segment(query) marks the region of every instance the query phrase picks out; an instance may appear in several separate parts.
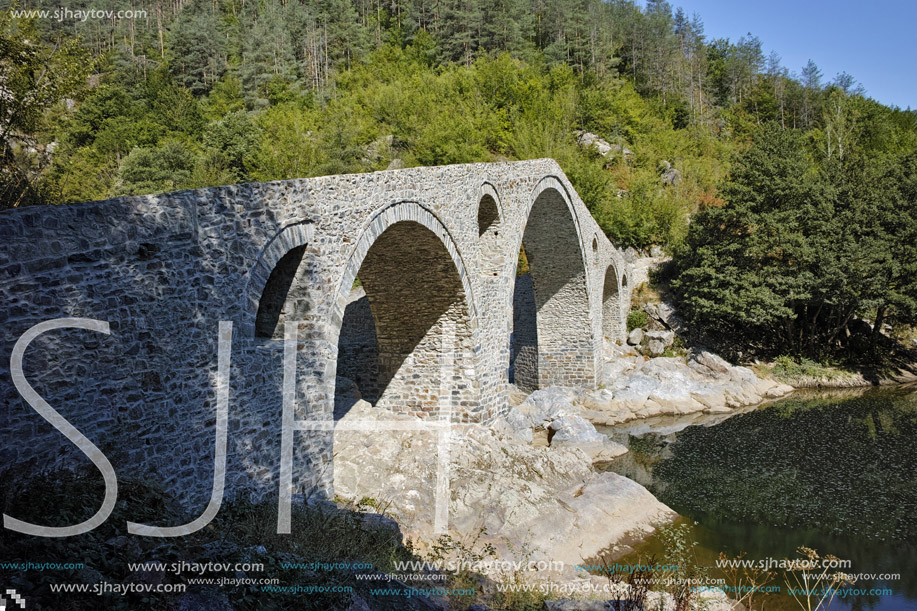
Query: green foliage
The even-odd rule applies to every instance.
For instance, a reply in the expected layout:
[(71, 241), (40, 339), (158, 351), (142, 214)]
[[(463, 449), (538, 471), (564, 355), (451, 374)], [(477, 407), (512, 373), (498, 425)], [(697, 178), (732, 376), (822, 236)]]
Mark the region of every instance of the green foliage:
[(177, 82), (196, 95), (206, 93), (220, 78), (227, 68), (225, 42), (226, 38), (222, 30), (218, 12), (214, 3), (203, 0), (194, 0), (186, 4), (171, 27), (170, 36), (171, 57), (169, 61), (170, 71)]
[(691, 584), (702, 583), (708, 569), (699, 561), (696, 549), (699, 544), (692, 534), (692, 524), (687, 522), (678, 522), (658, 527), (656, 533), (664, 548), (663, 564), (672, 567), (678, 567), (674, 570), (662, 571), (662, 582), (671, 584), (667, 589), (672, 596), (676, 611), (686, 611), (691, 608), (692, 599), (697, 596), (697, 588)]
[(122, 195), (132, 195), (173, 191), (189, 185), (196, 160), (193, 152), (185, 145), (177, 141), (168, 141), (155, 148), (135, 148), (122, 162), (118, 170), (118, 177), (115, 184), (116, 193)]
[(46, 158), (29, 154), (35, 134), (48, 128), (48, 113), (64, 99), (79, 91), (94, 63), (77, 39), (69, 38), (54, 44), (43, 44), (35, 19), (13, 19), (11, 10), (4, 10), (0, 15), (0, 82), (2, 86), (0, 97), (0, 209), (43, 202), (55, 196), (53, 186), (46, 184), (43, 174), (47, 167)]
[(216, 162), (229, 171), (230, 175), (234, 177), (236, 182), (244, 180), (248, 174), (248, 169), (252, 163), (252, 158), (260, 140), (259, 128), (250, 118), (246, 112), (239, 110), (226, 115), (221, 120), (213, 122), (204, 129), (203, 142), (205, 146), (213, 155)]
[[(915, 270), (915, 249), (902, 246), (914, 243), (917, 209), (911, 185), (914, 173), (912, 157), (881, 157), (864, 160), (851, 140), (846, 142), (846, 157), (840, 161), (836, 143), (834, 157), (811, 152), (804, 135), (772, 124), (756, 136), (753, 146), (737, 158), (730, 178), (720, 190), (727, 205), (707, 208), (694, 218), (686, 243), (677, 256), (678, 270), (672, 285), (691, 322), (720, 336), (727, 335), (749, 346), (821, 359), (843, 348), (854, 358), (859, 349), (847, 339), (846, 329), (856, 315), (873, 318), (880, 326), (889, 315), (900, 321), (913, 320), (917, 288), (905, 270)], [(879, 336), (876, 331), (871, 340), (873, 347)]]
[(628, 314), (626, 323), (627, 325), (627, 331), (629, 332), (636, 328), (642, 328), (646, 326), (649, 320), (648, 314), (641, 309), (632, 309)]
[(803, 357), (798, 359), (785, 355), (781, 355), (775, 359), (774, 364), (769, 372), (777, 378), (787, 383), (798, 382), (805, 380), (822, 381), (827, 382), (850, 377), (850, 373), (832, 366), (814, 361)]
[[(70, 201), (122, 193), (117, 170), (135, 147), (153, 150), (172, 140), (185, 143), (196, 159), (188, 178), (183, 167), (174, 185), (204, 186), (244, 180), (267, 180), (386, 169), (395, 160), (407, 166), (550, 157), (557, 160), (606, 234), (618, 245), (644, 248), (660, 243), (672, 251), (685, 240), (691, 214), (724, 204), (721, 186), (732, 158), (768, 121), (807, 130), (802, 138), (809, 154), (845, 165), (858, 158), (883, 163), (887, 154), (904, 155), (917, 149), (917, 123), (914, 112), (888, 109), (866, 98), (848, 74), (825, 86), (814, 63), (795, 81), (775, 56), (764, 59), (758, 38), (705, 41), (701, 22), (664, 2), (649, 2), (643, 9), (625, 0), (543, 3), (530, 0), (448, 3), (434, 11), (420, 3), (391, 5), (334, 0), (236, 2), (193, 0), (154, 19), (77, 24), (16, 22), (4, 13), (4, 80), (15, 88), (41, 90), (42, 96), (16, 95), (1, 102), (30, 99), (30, 111), (2, 115), (16, 118), (25, 140), (6, 137), (8, 176), (40, 186), (29, 201)], [(590, 131), (613, 145), (607, 157), (577, 144), (579, 131)], [(32, 141), (58, 145), (52, 156), (29, 153)], [(661, 162), (679, 170), (681, 180), (662, 183)], [(66, 95), (72, 100), (66, 108), (52, 106)], [(98, 65), (98, 75), (86, 80), (91, 65)]]

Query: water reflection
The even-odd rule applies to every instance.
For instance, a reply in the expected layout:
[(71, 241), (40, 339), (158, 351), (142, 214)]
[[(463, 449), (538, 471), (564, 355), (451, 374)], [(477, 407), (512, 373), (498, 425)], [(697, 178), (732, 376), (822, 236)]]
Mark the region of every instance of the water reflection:
[[(694, 534), (712, 557), (721, 550), (733, 556), (744, 550), (750, 558), (795, 557), (795, 549), (802, 544), (852, 561), (853, 573), (899, 573), (902, 579), (886, 583), (895, 591), (896, 597), (865, 597), (834, 603), (855, 608), (917, 609), (917, 393), (914, 389), (799, 394), (756, 410), (725, 418), (670, 419), (604, 431), (629, 446), (631, 451), (609, 467), (647, 486), (661, 501), (700, 524)], [(882, 582), (860, 581), (855, 588), (884, 587)]]

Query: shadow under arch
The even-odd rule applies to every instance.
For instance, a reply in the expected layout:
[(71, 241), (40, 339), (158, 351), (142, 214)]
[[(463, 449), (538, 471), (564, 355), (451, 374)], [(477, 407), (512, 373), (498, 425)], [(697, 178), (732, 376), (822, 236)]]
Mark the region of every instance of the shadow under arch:
[(531, 271), (515, 278), (512, 298), (514, 310), (509, 370), (517, 387), (529, 391), (552, 385), (592, 385), (595, 380), (594, 340), (591, 324), (586, 252), (577, 218), (568, 193), (559, 179), (548, 175), (533, 190), (525, 216), (525, 226), (515, 250), (523, 249)]
[(602, 299), (602, 328), (604, 337), (611, 341), (615, 341), (623, 338), (625, 328), (625, 318), (623, 310), (623, 303), (621, 297), (623, 291), (619, 279), (619, 274), (614, 264), (610, 263), (607, 268), (604, 277)]
[(287, 223), (271, 237), (259, 253), (257, 261), (251, 269), (243, 292), (240, 334), (244, 337), (256, 337), (281, 339), (285, 315), (296, 315), (289, 310), (296, 298), (296, 292), (303, 283), (294, 281), (303, 262), (308, 245), (313, 239), (314, 229), (310, 220), (299, 219)]
[(397, 202), (379, 211), (363, 229), (345, 267), (337, 293), (332, 319), (337, 347), (335, 403), (335, 419), (343, 417), (360, 397), (379, 407), (423, 417), (446, 418), (465, 421), (479, 419), (481, 410), (477, 356), (474, 346), (476, 316), (473, 297), (465, 268), (451, 235), (433, 213), (416, 202)]

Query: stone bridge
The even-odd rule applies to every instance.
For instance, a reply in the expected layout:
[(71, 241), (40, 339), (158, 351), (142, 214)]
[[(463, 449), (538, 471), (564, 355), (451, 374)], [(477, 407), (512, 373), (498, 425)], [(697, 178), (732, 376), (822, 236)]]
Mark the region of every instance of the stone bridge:
[[(197, 514), (209, 498), (213, 466), (219, 321), (232, 321), (227, 488), (267, 498), (277, 491), (284, 393), (284, 332), (296, 330), (294, 409), (297, 420), (333, 420), (336, 392), (358, 393), (378, 407), (452, 422), (486, 423), (506, 409), (512, 384), (526, 390), (549, 385), (597, 386), (602, 371), (603, 337), (622, 340), (628, 289), (623, 257), (605, 237), (554, 160), (434, 167), (231, 186), (58, 206), (0, 211), (0, 462), (17, 472), (90, 463), (13, 388), (10, 365), (14, 345), (26, 331), (41, 321), (69, 317), (107, 321), (110, 334), (83, 329), (57, 329), (38, 335), (23, 355), (24, 376), (43, 399), (103, 451), (119, 476), (155, 480)], [(332, 449), (329, 432), (295, 432), (293, 476), (295, 493), (331, 495)], [(532, 273), (516, 275), (522, 246)]]

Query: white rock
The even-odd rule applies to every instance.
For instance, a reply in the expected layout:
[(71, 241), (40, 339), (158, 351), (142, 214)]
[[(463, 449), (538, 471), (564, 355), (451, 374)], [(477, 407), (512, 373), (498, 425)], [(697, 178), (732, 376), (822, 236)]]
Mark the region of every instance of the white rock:
[(614, 399), (620, 401), (630, 403), (642, 403), (646, 401), (651, 393), (660, 385), (659, 380), (641, 373), (636, 373), (626, 378), (626, 385), (619, 390), (614, 390)]
[(584, 418), (578, 415), (566, 413), (562, 413), (547, 425), (548, 430), (553, 431), (551, 438), (551, 446), (574, 445), (585, 443), (604, 443), (608, 436), (598, 433), (593, 425)]
[(635, 328), (631, 330), (627, 337), (627, 344), (634, 346), (640, 345), (644, 337), (644, 333), (643, 329), (639, 328)]

